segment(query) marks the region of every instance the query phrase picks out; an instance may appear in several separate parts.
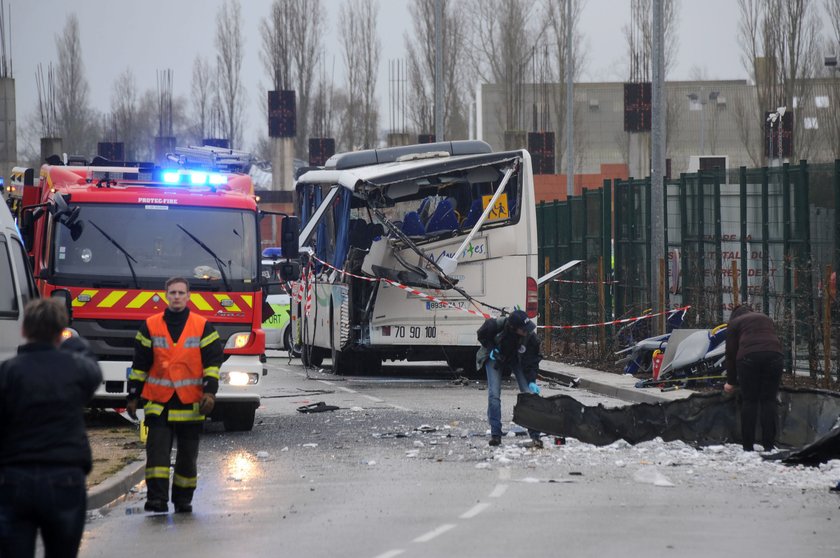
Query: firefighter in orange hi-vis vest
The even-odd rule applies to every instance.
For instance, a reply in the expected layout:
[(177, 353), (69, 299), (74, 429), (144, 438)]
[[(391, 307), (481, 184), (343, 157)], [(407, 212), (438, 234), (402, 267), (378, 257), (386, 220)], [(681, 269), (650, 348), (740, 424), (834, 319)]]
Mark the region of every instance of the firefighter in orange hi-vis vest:
[(197, 461), (200, 435), (206, 415), (212, 413), (219, 381), (219, 369), (223, 360), (223, 352), (218, 333), (205, 318), (191, 312), (187, 306), (190, 296), (188, 280), (173, 276), (165, 285), (168, 307), (164, 312), (151, 316), (141, 326), (135, 338), (133, 363), (129, 376), (127, 411), (133, 419), (142, 398), (145, 424), (148, 428), (145, 477), (147, 485), (146, 512), (168, 513), (170, 466), (170, 456), (174, 437), (178, 445), (171, 496), (176, 513), (190, 513), (197, 480)]

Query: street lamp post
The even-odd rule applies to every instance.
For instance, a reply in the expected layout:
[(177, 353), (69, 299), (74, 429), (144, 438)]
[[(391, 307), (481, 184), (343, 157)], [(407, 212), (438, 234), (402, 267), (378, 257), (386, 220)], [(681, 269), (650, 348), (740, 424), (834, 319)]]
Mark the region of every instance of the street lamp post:
[(700, 93), (689, 93), (687, 96), (693, 104), (698, 102), (700, 106), (700, 156), (705, 155), (705, 107), (708, 101), (716, 102), (719, 95), (719, 91), (711, 91), (706, 97), (703, 86), (700, 89)]

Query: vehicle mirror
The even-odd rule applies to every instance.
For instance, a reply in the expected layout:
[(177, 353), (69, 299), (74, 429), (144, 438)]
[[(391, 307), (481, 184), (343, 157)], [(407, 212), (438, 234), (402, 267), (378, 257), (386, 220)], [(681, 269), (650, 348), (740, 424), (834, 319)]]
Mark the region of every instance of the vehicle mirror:
[(67, 313), (69, 322), (72, 322), (72, 296), (69, 290), (65, 289), (56, 289), (51, 292), (50, 296), (54, 298), (61, 299), (64, 303)]
[(80, 237), (83, 231), (84, 227), (84, 222), (78, 221), (69, 226), (71, 238), (73, 241), (77, 241)]
[(287, 261), (277, 264), (276, 268), (280, 278), (284, 281), (295, 281), (299, 280), (301, 273), (300, 263), (296, 261)]
[(283, 256), (292, 259), (298, 258), (299, 254), (299, 246), (300, 224), (299, 218), (291, 216), (284, 218), (281, 225), (281, 247)]

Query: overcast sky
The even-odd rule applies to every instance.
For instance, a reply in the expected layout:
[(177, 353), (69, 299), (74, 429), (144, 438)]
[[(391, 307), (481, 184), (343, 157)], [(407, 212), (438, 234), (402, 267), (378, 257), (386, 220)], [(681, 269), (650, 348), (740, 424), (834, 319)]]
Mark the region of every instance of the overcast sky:
[[(56, 61), (55, 36), (62, 31), (68, 14), (75, 12), (79, 18), (86, 75), (90, 85), (90, 105), (102, 112), (109, 112), (113, 80), (130, 65), (140, 89), (156, 88), (156, 70), (173, 68), (175, 95), (185, 95), (189, 92), (193, 60), (198, 53), (214, 58), (215, 16), (223, 0), (3, 0), (11, 9), (12, 33), (12, 52), (19, 122), (34, 109), (37, 99), (35, 80), (36, 64)], [(692, 79), (700, 69), (706, 79), (734, 79), (746, 77), (737, 43), (737, 3), (733, 0), (679, 0), (679, 52), (670, 80)], [(583, 81), (622, 81), (626, 76), (626, 49), (622, 29), (629, 20), (630, 0), (587, 0), (581, 23), (589, 60), (583, 72)], [(242, 0), (245, 55), (243, 78), (248, 100), (246, 145), (252, 145), (257, 129), (267, 126), (258, 106), (265, 102), (259, 94), (258, 83), (268, 81), (259, 58), (261, 43), (259, 23), (269, 10), (271, 0)], [(410, 26), (408, 7), (411, 0), (379, 0), (379, 33), (382, 45), (381, 69), (378, 81), (378, 97), (382, 109), (381, 122), (388, 124), (388, 60), (404, 57), (404, 34)], [(335, 52), (336, 80), (341, 79), (340, 47), (334, 30), (341, 0), (324, 0), (328, 21), (325, 43), (327, 52)]]

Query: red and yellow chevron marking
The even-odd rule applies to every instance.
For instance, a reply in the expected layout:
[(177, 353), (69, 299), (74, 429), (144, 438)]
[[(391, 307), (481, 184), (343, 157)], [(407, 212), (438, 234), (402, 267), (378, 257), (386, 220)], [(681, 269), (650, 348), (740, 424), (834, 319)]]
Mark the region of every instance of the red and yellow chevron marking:
[[(167, 305), (164, 291), (156, 291), (76, 288), (70, 287), (74, 315), (78, 317), (98, 317), (114, 319), (124, 318), (133, 319), (144, 317), (164, 310)], [(254, 301), (254, 293), (222, 293), (190, 292), (190, 307), (195, 311), (216, 321), (241, 321), (243, 317), (250, 320)]]

